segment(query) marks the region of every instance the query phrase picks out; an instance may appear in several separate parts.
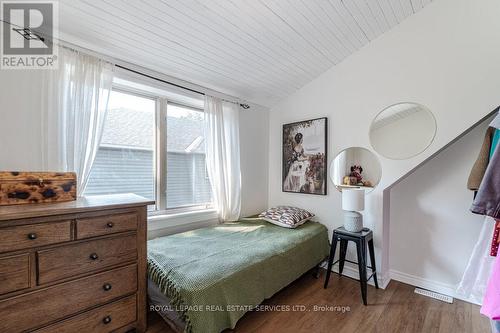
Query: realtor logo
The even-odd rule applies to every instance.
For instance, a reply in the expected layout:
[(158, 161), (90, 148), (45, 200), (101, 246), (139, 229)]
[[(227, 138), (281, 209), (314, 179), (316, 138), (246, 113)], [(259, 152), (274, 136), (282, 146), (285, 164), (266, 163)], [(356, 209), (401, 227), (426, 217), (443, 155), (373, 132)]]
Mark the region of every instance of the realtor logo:
[(57, 68), (57, 52), (58, 48), (54, 45), (53, 40), (57, 39), (58, 8), (57, 7), (58, 3), (54, 1), (1, 1), (1, 16), (2, 20), (0, 66), (1, 69), (52, 69)]

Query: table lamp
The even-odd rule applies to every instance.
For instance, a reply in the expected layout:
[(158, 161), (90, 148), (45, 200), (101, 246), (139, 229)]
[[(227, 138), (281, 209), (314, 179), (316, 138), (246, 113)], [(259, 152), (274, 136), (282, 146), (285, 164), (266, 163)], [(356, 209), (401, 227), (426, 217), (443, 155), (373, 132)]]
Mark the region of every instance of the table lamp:
[(344, 213), (344, 227), (347, 231), (352, 232), (361, 232), (363, 229), (363, 215), (359, 211), (364, 210), (365, 194), (365, 189), (343, 189), (342, 194), (342, 208), (345, 212)]

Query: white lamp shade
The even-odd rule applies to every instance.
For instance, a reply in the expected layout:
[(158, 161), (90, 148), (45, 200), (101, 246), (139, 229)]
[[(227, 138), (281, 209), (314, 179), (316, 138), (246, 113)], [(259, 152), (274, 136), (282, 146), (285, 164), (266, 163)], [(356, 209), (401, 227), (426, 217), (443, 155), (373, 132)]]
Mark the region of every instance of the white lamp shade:
[(360, 211), (364, 210), (365, 196), (365, 189), (342, 189), (342, 209), (348, 211)]

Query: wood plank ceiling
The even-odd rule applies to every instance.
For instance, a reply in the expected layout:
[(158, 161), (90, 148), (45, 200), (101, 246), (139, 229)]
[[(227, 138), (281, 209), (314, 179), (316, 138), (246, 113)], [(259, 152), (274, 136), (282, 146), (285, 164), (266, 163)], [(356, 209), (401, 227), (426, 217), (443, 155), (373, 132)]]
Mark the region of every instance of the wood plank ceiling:
[(63, 40), (104, 52), (108, 55), (169, 75), (227, 93), (264, 106), (271, 106), (281, 99), (292, 93), (428, 4), (432, 0), (60, 0), (60, 35)]

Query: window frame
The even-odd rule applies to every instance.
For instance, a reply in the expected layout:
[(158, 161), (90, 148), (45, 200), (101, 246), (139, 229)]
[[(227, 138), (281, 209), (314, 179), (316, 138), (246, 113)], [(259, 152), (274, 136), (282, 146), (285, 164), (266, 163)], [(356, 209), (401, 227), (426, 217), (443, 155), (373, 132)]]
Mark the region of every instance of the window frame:
[[(121, 83), (113, 82), (111, 91), (116, 91), (122, 93), (150, 99), (155, 101), (155, 124), (153, 160), (153, 165), (155, 169), (154, 175), (155, 179), (154, 183), (155, 209), (152, 211), (148, 211), (148, 216), (170, 216), (187, 213), (193, 213), (214, 210), (213, 202), (201, 205), (197, 204), (181, 206), (179, 207), (167, 208), (167, 174), (168, 170), (167, 165), (167, 114), (168, 104), (174, 105), (195, 111), (204, 113), (203, 109), (194, 106), (172, 98), (167, 98), (166, 94), (161, 95), (156, 87), (155, 92), (151, 93), (146, 90), (131, 87)], [(143, 84), (140, 81), (136, 83)], [(135, 82), (134, 80), (126, 79)]]
[[(166, 141), (167, 133), (167, 128), (165, 127), (164, 136), (164, 144), (161, 148), (165, 155), (164, 162), (165, 166), (164, 180), (165, 198), (164, 205), (165, 205), (164, 209), (157, 211), (159, 213), (151, 215), (165, 215), (178, 214), (188, 212), (207, 210), (213, 209), (213, 202), (205, 204), (193, 204), (170, 208), (166, 208), (167, 175), (168, 170), (167, 165), (167, 139)], [(167, 116), (168, 104), (192, 110), (204, 114), (204, 110), (190, 105), (187, 105), (171, 99), (166, 99), (164, 108), (165, 108), (164, 118), (166, 127), (167, 125)], [(205, 174), (208, 178), (208, 172), (205, 164)]]
[[(115, 92), (135, 96), (137, 97), (151, 100), (155, 102), (155, 108), (157, 108), (158, 103), (156, 95), (147, 93), (146, 91), (137, 89), (131, 87), (127, 87), (123, 85), (114, 83), (113, 81), (110, 93)], [(158, 190), (156, 184), (156, 169), (155, 165), (156, 161), (156, 143), (153, 147), (153, 165), (155, 169), (153, 173), (154, 181), (155, 186), (154, 186), (153, 190), (155, 201), (155, 205), (148, 205), (148, 217), (151, 212), (156, 212), (158, 209), (157, 192)], [(98, 149), (102, 147), (109, 148), (119, 148), (112, 145), (108, 145), (100, 143)], [(153, 140), (154, 142), (156, 139), (156, 131), (155, 131)], [(154, 126), (156, 129), (156, 113), (155, 116), (155, 122)], [(150, 210), (149, 207), (154, 207), (154, 210)], [(148, 150), (146, 149), (138, 149), (141, 150)]]

